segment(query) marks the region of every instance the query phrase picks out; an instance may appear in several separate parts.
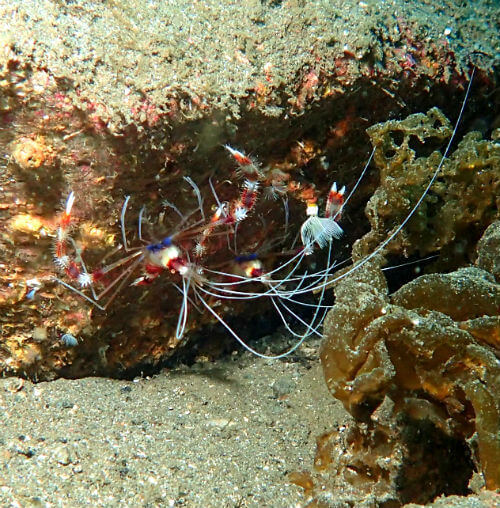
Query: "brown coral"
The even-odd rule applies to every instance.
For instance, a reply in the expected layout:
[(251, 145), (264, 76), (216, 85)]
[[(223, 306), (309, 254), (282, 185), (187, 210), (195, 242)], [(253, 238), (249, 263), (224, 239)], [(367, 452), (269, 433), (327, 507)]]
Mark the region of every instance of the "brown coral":
[[(411, 447), (401, 445), (410, 426), (430, 425), (438, 432), (468, 446), (472, 457), (476, 456), (476, 467), (483, 474), (486, 486), (491, 489), (500, 488), (500, 361), (500, 288), (491, 274), (479, 268), (471, 267), (460, 269), (452, 273), (421, 276), (389, 296), (379, 259), (339, 283), (335, 290), (336, 302), (325, 323), (326, 338), (322, 347), (321, 359), (327, 384), (333, 395), (342, 401), (351, 414), (367, 423), (370, 439), (382, 431), (389, 456), (408, 453)], [(398, 476), (410, 457), (399, 460), (398, 470), (376, 478), (392, 479), (389, 483), (396, 491), (402, 488)], [(489, 231), (480, 243), (479, 260), (490, 259), (492, 254), (483, 251), (492, 244), (487, 239), (493, 234)], [(360, 449), (368, 448), (381, 458), (380, 444), (366, 443)], [(416, 457), (413, 450), (413, 460), (426, 470), (429, 456)], [(391, 410), (381, 419), (382, 408), (390, 404)], [(416, 500), (410, 493), (406, 501)], [(491, 228), (497, 231), (498, 223)], [(434, 455), (429, 464), (434, 464)]]
[[(417, 254), (421, 256), (441, 250), (440, 257), (441, 265), (456, 267), (468, 260), (482, 231), (497, 217), (500, 203), (500, 145), (494, 141), (482, 140), (479, 132), (471, 132), (464, 137), (450, 157), (444, 160), (437, 179), (401, 234), (390, 243), (388, 248), (391, 253), (408, 255)], [(374, 160), (380, 172), (380, 186), (369, 201), (366, 211), (372, 230), (357, 244), (354, 254), (361, 257), (373, 251), (377, 244), (384, 240), (388, 232), (398, 226), (417, 202), (443, 157), (439, 151), (434, 151), (427, 156), (430, 147), (443, 145), (452, 132), (447, 118), (436, 108), (432, 108), (427, 114), (415, 114), (401, 121), (393, 120), (372, 126), (367, 131), (376, 150)]]
[(402, 231), (385, 249), (385, 254), (418, 255), (439, 252), (439, 260), (433, 267), (458, 267), (477, 258), (475, 267), (463, 268), (451, 273), (424, 275), (405, 285), (391, 296), (381, 268), (386, 261), (381, 253), (335, 286), (336, 303), (326, 319), (321, 358), (328, 387), (356, 419), (352, 426), (327, 433), (319, 439), (316, 466), (318, 472), (311, 490), (316, 501), (329, 503), (328, 494), (342, 489), (344, 502), (359, 505), (399, 506), (406, 502), (428, 502), (440, 494), (466, 494), (479, 486), (473, 471), (478, 471), (487, 489), (500, 488), (500, 290), (498, 283), (500, 222), (492, 223), (477, 244), (478, 238), (498, 215), (500, 146), (495, 141), (484, 141), (475, 131), (465, 136), (448, 160), (437, 151), (428, 154), (430, 148), (443, 144), (451, 131), (448, 121), (439, 110), (433, 109), (426, 114), (413, 115), (402, 121), (391, 121), (371, 127), (368, 132), (376, 149), (374, 160), (380, 171), (380, 186), (370, 200), (366, 210), (372, 230), (353, 246), (353, 259), (359, 260), (376, 249), (402, 222), (421, 197), (436, 168), (441, 167), (436, 181)]

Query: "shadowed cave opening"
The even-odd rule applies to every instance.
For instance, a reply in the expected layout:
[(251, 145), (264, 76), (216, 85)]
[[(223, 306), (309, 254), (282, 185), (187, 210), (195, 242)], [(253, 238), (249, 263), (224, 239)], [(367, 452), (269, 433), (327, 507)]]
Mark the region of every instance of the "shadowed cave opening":
[(465, 441), (448, 435), (428, 420), (417, 420), (405, 418), (400, 436), (403, 445), (406, 449), (406, 453), (396, 479), (396, 488), (403, 503), (416, 503), (425, 504), (442, 495), (457, 495), (464, 496), (471, 493), (467, 485), (475, 469), (470, 450)]

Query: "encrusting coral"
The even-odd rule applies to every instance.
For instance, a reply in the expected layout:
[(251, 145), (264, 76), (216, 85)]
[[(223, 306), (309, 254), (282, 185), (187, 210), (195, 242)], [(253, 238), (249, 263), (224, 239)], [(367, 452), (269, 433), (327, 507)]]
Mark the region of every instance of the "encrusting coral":
[(478, 244), (478, 256), (476, 262), (477, 266), (492, 273), (498, 282), (500, 282), (500, 222), (495, 222), (488, 227)]
[(379, 266), (374, 264), (358, 273), (356, 279), (351, 278), (339, 284), (336, 290), (336, 303), (325, 324), (327, 338), (322, 348), (321, 356), (325, 377), (330, 390), (354, 416), (363, 419), (372, 415), (387, 396), (394, 404), (393, 414), (404, 414), (416, 420), (428, 420), (446, 434), (478, 445), (478, 466), (484, 475), (486, 486), (493, 489), (500, 487), (500, 442), (498, 437), (500, 429), (500, 365), (497, 358), (500, 353), (500, 321), (498, 313), (500, 306), (500, 288), (490, 273), (474, 267), (461, 269), (449, 274), (425, 275), (404, 286), (391, 297), (381, 279), (382, 273)]

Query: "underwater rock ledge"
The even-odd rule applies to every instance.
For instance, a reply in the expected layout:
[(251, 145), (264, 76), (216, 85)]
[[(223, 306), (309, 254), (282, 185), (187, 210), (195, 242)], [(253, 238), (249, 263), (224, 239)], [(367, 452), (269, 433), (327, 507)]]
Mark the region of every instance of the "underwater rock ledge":
[[(458, 28), (452, 34), (444, 17), (437, 16), (433, 7), (422, 1), (418, 15), (414, 6), (402, 5), (398, 19), (389, 8), (341, 2), (315, 3), (287, 2), (277, 6), (253, 2), (246, 6), (205, 2), (197, 7), (190, 2), (151, 11), (140, 2), (99, 4), (48, 2), (38, 5), (22, 0), (1, 4), (0, 17), (10, 21), (0, 39), (0, 144), (4, 150), (0, 165), (0, 288), (1, 328), (0, 371), (37, 380), (98, 374), (118, 376), (142, 366), (155, 367), (180, 348), (174, 336), (177, 309), (160, 303), (164, 295), (158, 288), (143, 303), (135, 292), (105, 316), (93, 311), (88, 304), (54, 284), (53, 241), (61, 208), (71, 189), (77, 193), (75, 212), (84, 244), (94, 260), (100, 260), (118, 244), (120, 211), (125, 195), (130, 194), (135, 204), (135, 220), (143, 203), (159, 217), (162, 201), (176, 195), (186, 198), (182, 177), (187, 175), (198, 181), (214, 170), (222, 182), (235, 176), (221, 145), (227, 143), (256, 155), (261, 164), (315, 183), (323, 193), (335, 178), (351, 186), (369, 154), (365, 126), (426, 105), (446, 105), (455, 115), (472, 65), (477, 68), (475, 82), (477, 99), (487, 109), (496, 80), (495, 53), (489, 37), (478, 29), (484, 21), (467, 9), (450, 8)], [(178, 28), (186, 21), (184, 6), (191, 22), (191, 38)], [(86, 21), (77, 27), (88, 27), (75, 38), (75, 17)], [(207, 322), (203, 319), (191, 325), (195, 331)], [(207, 33), (206, 21), (212, 18), (217, 21)], [(114, 33), (122, 44), (115, 44), (109, 34)], [(370, 185), (359, 193), (366, 197)]]

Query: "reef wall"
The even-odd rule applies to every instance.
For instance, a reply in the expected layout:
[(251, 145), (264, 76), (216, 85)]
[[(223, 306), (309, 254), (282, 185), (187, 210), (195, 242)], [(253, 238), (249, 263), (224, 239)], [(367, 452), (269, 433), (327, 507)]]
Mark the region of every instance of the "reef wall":
[[(174, 338), (180, 304), (176, 290), (166, 283), (124, 290), (106, 314), (54, 282), (53, 242), (65, 200), (72, 189), (75, 193), (74, 222), (77, 243), (90, 267), (99, 265), (121, 243), (120, 214), (126, 194), (131, 196), (126, 223), (135, 233), (142, 205), (151, 219), (150, 242), (163, 235), (162, 218), (168, 223), (165, 201), (173, 202), (181, 210), (189, 209), (195, 198), (182, 177), (188, 175), (202, 186), (203, 195), (211, 195), (207, 179), (212, 174), (218, 182), (238, 179), (222, 145), (227, 144), (254, 155), (262, 167), (302, 186), (314, 183), (322, 197), (333, 180), (352, 187), (370, 151), (365, 129), (376, 122), (430, 105), (446, 106), (455, 118), (471, 67), (476, 66), (475, 99), (486, 111), (495, 98), (495, 51), (490, 38), (482, 34), (483, 20), (467, 8), (450, 7), (452, 16), (437, 16), (434, 8), (423, 2), (418, 12), (404, 3), (396, 14), (388, 8), (355, 3), (251, 2), (246, 6), (215, 2), (162, 4), (155, 9), (139, 2), (73, 3), (16, 1), (0, 5), (0, 19), (7, 20), (0, 41), (0, 127), (1, 165), (0, 239), (1, 371), (38, 379), (95, 374), (118, 375), (159, 363), (185, 343)], [(351, 201), (349, 239), (359, 237), (366, 227), (356, 220), (361, 214), (360, 205), (374, 188), (370, 178)], [(199, 317), (188, 323), (187, 329), (197, 330), (213, 318)], [(243, 313), (237, 308), (220, 307), (223, 315)], [(303, 219), (302, 210), (290, 219), (296, 227)], [(181, 29), (189, 18), (189, 31)]]

